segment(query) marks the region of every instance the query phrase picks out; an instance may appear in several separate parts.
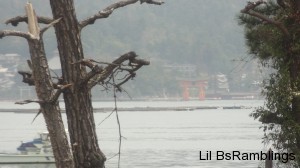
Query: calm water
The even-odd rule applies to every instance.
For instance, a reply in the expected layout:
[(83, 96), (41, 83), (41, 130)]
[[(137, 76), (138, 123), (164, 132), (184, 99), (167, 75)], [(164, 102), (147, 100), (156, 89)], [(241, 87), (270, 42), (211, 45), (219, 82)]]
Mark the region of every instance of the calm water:
[[(213, 157), (211, 161), (199, 161), (199, 151), (224, 151), (259, 152), (267, 149), (261, 143), (261, 139), (263, 132), (259, 128), (260, 124), (248, 116), (253, 109), (226, 110), (220, 109), (215, 110), (174, 111), (156, 112), (120, 112), (119, 115), (121, 121), (122, 131), (122, 135), (127, 139), (123, 139), (122, 143), (121, 168), (183, 168), (230, 168), (234, 167), (253, 168), (257, 167), (263, 162), (257, 161), (218, 161)], [(30, 140), (35, 137), (36, 133), (46, 129), (42, 117), (38, 117), (31, 125), (32, 120), (36, 114), (32, 113), (22, 114), (12, 113), (0, 113), (0, 152), (15, 152), (17, 147), (21, 141)], [(99, 143), (108, 159), (118, 152), (118, 126), (114, 114), (100, 125), (98, 124), (110, 113), (95, 113)], [(189, 102), (120, 102), (119, 107), (176, 106), (193, 106), (206, 105), (219, 106), (243, 105), (256, 107), (262, 104), (262, 101), (191, 101)], [(41, 164), (37, 165), (0, 165), (0, 168), (54, 168), (54, 164), (44, 165)], [(0, 102), (0, 108), (21, 108), (9, 102)], [(113, 102), (96, 102), (93, 107), (106, 107), (113, 106)], [(107, 161), (107, 168), (116, 168), (117, 158), (112, 158)], [(37, 106), (35, 105), (20, 106), (23, 108), (32, 108)]]

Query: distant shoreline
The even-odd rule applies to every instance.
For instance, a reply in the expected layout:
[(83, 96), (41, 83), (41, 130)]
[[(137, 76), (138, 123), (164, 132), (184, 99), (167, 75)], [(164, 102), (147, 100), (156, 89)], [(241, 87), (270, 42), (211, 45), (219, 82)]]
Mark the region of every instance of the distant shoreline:
[[(197, 106), (195, 107), (124, 107), (118, 108), (118, 111), (136, 112), (153, 111), (192, 111), (202, 109), (207, 109), (205, 110), (212, 109), (225, 109), (223, 110), (230, 109), (250, 109), (253, 107), (247, 106)], [(5, 112), (24, 113), (35, 113), (39, 111), (38, 109), (0, 109), (0, 112)], [(94, 112), (103, 112), (101, 113), (109, 112), (113, 111), (114, 108), (110, 107), (105, 107), (107, 108), (94, 108)], [(61, 109), (62, 112), (65, 112), (65, 109)]]

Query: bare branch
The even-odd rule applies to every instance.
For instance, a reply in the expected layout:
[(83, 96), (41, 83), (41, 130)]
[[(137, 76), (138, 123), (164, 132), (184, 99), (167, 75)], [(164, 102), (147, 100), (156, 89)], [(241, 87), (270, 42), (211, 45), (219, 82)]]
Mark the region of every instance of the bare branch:
[(92, 71), (88, 73), (84, 79), (82, 80), (81, 84), (85, 84), (88, 83), (89, 80), (95, 76), (95, 74), (98, 74), (102, 72), (103, 70), (104, 69), (96, 64), (93, 63), (97, 61), (95, 61), (92, 59), (83, 59), (74, 63), (70, 63), (73, 64), (77, 64), (79, 63), (90, 68)]
[(1, 30), (0, 33), (0, 38), (2, 38), (8, 36), (15, 36), (22, 37), (28, 40), (34, 39), (33, 38), (33, 37), (30, 33), (20, 32), (22, 31), (8, 30)]
[(68, 88), (72, 86), (72, 84), (68, 84), (64, 85), (56, 85), (56, 86), (58, 89), (54, 95), (52, 95), (54, 96), (50, 98), (50, 102), (56, 102), (63, 91)]
[[(122, 136), (121, 131), (121, 127), (118, 113), (117, 100), (116, 91), (116, 87), (114, 87), (113, 94), (114, 92), (114, 97), (115, 109), (117, 122), (118, 126), (119, 134), (119, 149), (118, 154), (119, 152), (118, 159), (118, 168), (120, 168), (121, 152)], [(115, 83), (114, 74), (112, 74), (113, 83)]]
[[(118, 88), (122, 87), (120, 86), (122, 85), (128, 81), (128, 80), (133, 79), (136, 75), (134, 72), (132, 73), (126, 77), (123, 81), (117, 84), (116, 85), (117, 89)], [(122, 89), (118, 89), (120, 90)]]
[(88, 67), (91, 69), (93, 69), (95, 65), (93, 62), (95, 62), (91, 59), (83, 59), (81, 60), (70, 64), (72, 64), (72, 65), (76, 64), (80, 64)]
[(110, 113), (110, 114), (105, 117), (98, 125), (100, 125), (107, 119), (115, 112), (116, 108), (114, 108)]
[(41, 35), (47, 30), (54, 25), (59, 22), (62, 18), (58, 18), (60, 19), (57, 19), (50, 23), (45, 27), (40, 30), (40, 33)]
[[(117, 65), (117, 64), (110, 63), (106, 62), (98, 61), (91, 59), (90, 60), (90, 61), (100, 64), (113, 65)], [(118, 66), (119, 66), (120, 65), (118, 65)]]
[[(106, 18), (110, 16), (113, 12), (114, 10), (128, 5), (133, 4), (139, 1), (139, 0), (124, 0), (117, 2), (113, 4), (112, 4), (104, 9), (100, 11), (96, 14), (92, 16), (81, 21), (79, 24), (80, 29), (81, 29), (90, 24), (94, 24), (94, 22), (98, 19)], [(160, 1), (150, 0), (140, 0), (140, 2), (143, 3), (153, 4), (160, 5), (164, 3), (165, 2)]]
[[(19, 31), (11, 30), (4, 30), (0, 31), (0, 38), (2, 38), (6, 36), (15, 36), (22, 37), (28, 40), (39, 39), (39, 38), (38, 34), (41, 33), (41, 34), (45, 31), (50, 27), (57, 23), (62, 18), (53, 21), (54, 20), (43, 17), (36, 18), (36, 17), (35, 13), (31, 5), (29, 4), (26, 5), (26, 10), (29, 16), (30, 16), (29, 18), (26, 16), (19, 16), (11, 19), (5, 22), (7, 24), (11, 23), (12, 25), (16, 26), (19, 22), (24, 21), (26, 21), (28, 24), (28, 19), (30, 19), (31, 24), (29, 28), (31, 32), (27, 33)], [(40, 31), (37, 24), (36, 25), (37, 21), (39, 21), (46, 22), (51, 21), (47, 26)]]
[(248, 14), (252, 16), (260, 19), (270, 24), (272, 24), (276, 26), (278, 28), (288, 37), (290, 36), (290, 34), (288, 30), (286, 28), (281, 22), (271, 19), (264, 15), (253, 10), (256, 8), (256, 7), (266, 2), (262, 1), (264, 0), (260, 0), (256, 2), (248, 2), (248, 4), (245, 8), (241, 10), (241, 14), (242, 13)]
[(115, 154), (109, 158), (107, 158), (107, 161), (112, 159), (119, 155), (119, 153), (117, 153)]
[(42, 109), (39, 109), (38, 113), (36, 115), (32, 121), (31, 123), (33, 123), (38, 116), (42, 113)]
[(15, 102), (15, 104), (19, 104), (22, 105), (32, 103), (40, 103), (38, 104), (43, 103), (44, 103), (44, 101), (38, 100), (25, 100), (23, 101)]
[(110, 15), (111, 15), (114, 10), (118, 8), (119, 8), (132, 4), (136, 3), (139, 0), (123, 0), (118, 2), (117, 2), (107, 7), (101, 11), (100, 11), (96, 14), (84, 20), (79, 23), (81, 29), (86, 26), (90, 24), (94, 24), (94, 23), (97, 19), (106, 18)]
[(79, 23), (79, 28), (81, 29), (90, 24), (94, 24), (94, 23), (97, 19), (106, 18), (113, 12), (113, 9), (105, 11), (103, 11), (103, 10), (92, 16), (84, 20)]
[(103, 67), (99, 66), (96, 64), (93, 63), (103, 64), (110, 65), (121, 66), (117, 64), (104, 62), (96, 61), (92, 59), (83, 59), (74, 63), (70, 63), (72, 64), (76, 64), (79, 63), (90, 68), (93, 71), (88, 73), (86, 79), (82, 82), (88, 82), (88, 80), (92, 78), (95, 74), (95, 73), (97, 74), (98, 72), (98, 74), (102, 72), (103, 71)]
[(85, 79), (84, 79), (82, 83), (86, 84), (87, 83), (97, 74), (99, 74), (103, 72), (103, 67), (101, 67), (97, 65), (95, 65), (92, 69), (92, 71), (87, 74)]
[[(27, 15), (23, 15), (25, 16), (19, 16), (9, 19), (4, 23), (7, 24), (11, 24), (13, 26), (17, 26), (20, 22), (24, 22), (28, 23), (28, 19)], [(49, 24), (53, 21), (53, 19), (48, 17), (43, 17), (37, 16), (38, 22), (38, 23)]]
[(161, 5), (165, 2), (153, 0), (140, 0), (141, 5), (143, 3), (153, 4), (157, 5)]
[(131, 65), (132, 63), (138, 65), (149, 65), (150, 63), (151, 62), (141, 59), (131, 59), (130, 61)]
[[(135, 52), (131, 51), (121, 56), (114, 61), (109, 65), (105, 67), (101, 73), (102, 74), (98, 74), (94, 72), (95, 73), (91, 74), (92, 77), (90, 82), (89, 84), (89, 88), (91, 88), (97, 84), (98, 83), (105, 80), (105, 79), (109, 77), (115, 68), (120, 66), (123, 62), (128, 61), (134, 61), (137, 56)], [(92, 70), (91, 72), (93, 72)]]

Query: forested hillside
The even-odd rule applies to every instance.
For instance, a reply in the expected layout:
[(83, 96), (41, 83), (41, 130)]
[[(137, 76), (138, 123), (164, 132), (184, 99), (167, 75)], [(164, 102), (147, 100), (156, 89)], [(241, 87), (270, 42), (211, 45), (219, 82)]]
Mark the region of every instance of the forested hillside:
[[(130, 82), (126, 86), (130, 90), (138, 88), (139, 95), (149, 94), (156, 95), (160, 95), (163, 88), (169, 93), (179, 88), (176, 82), (176, 72), (162, 73), (164, 65), (187, 64), (195, 65), (197, 68), (197, 74), (204, 74), (207, 76), (220, 72), (230, 76), (237, 76), (232, 74), (235, 68), (241, 62), (235, 62), (231, 60), (239, 60), (245, 58), (247, 54), (244, 44), (243, 33), (243, 29), (237, 25), (236, 16), (239, 12), (246, 4), (246, 0), (166, 0), (164, 5), (160, 6), (156, 6), (137, 3), (127, 7), (116, 10), (109, 18), (96, 21), (95, 24), (82, 32), (85, 53), (88, 57), (92, 57), (98, 60), (108, 60), (131, 50), (135, 51), (142, 57), (150, 60), (152, 64), (139, 72), (135, 82)], [(0, 29), (17, 29), (14, 27), (5, 25), (4, 21), (9, 18), (19, 15), (24, 15), (24, 5), (27, 0), (1, 0), (0, 20), (1, 22)], [(77, 14), (78, 18), (84, 18), (89, 16), (104, 8), (115, 1), (111, 0), (76, 0)], [(26, 41), (18, 38), (6, 38), (0, 41), (0, 53), (17, 53), (23, 56), (24, 58), (28, 57), (28, 50)], [(53, 57), (53, 52), (56, 48), (55, 36), (51, 30), (45, 34), (45, 45), (49, 58)], [(38, 15), (42, 15), (51, 16), (48, 1), (31, 0), (35, 8)], [(239, 73), (244, 70), (239, 68)]]

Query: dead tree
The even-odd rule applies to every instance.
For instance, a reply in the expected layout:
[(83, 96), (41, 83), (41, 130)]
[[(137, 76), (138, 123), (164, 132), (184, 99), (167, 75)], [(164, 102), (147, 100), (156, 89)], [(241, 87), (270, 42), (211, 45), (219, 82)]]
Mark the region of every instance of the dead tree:
[[(105, 86), (112, 85), (119, 90), (122, 90), (121, 86), (129, 80), (135, 77), (135, 72), (144, 65), (149, 65), (148, 61), (137, 59), (137, 54), (131, 51), (122, 55), (117, 59), (111, 63), (103, 63), (98, 61), (85, 59), (82, 47), (81, 38), (81, 31), (87, 26), (92, 24), (98, 19), (107, 18), (117, 9), (137, 2), (151, 4), (160, 5), (164, 2), (153, 0), (123, 0), (115, 3), (105, 8), (92, 16), (81, 21), (77, 20), (74, 4), (73, 0), (64, 0), (60, 1), (54, 0), (50, 0), (53, 18), (37, 17), (39, 22), (48, 23), (54, 20), (61, 19), (58, 23), (54, 25), (62, 69), (62, 77), (61, 82), (69, 86), (64, 88), (63, 94), (68, 123), (68, 129), (70, 134), (70, 138), (75, 167), (82, 168), (103, 168), (106, 159), (99, 147), (96, 133), (91, 96), (91, 89), (98, 84)], [(11, 24), (16, 25), (20, 22), (26, 21), (23, 16), (19, 16), (8, 21), (7, 24)], [(123, 73), (123, 77), (119, 78), (119, 83), (112, 82), (114, 75)]]
[(39, 103), (40, 107), (40, 111), (43, 115), (45, 120), (50, 137), (51, 142), (56, 163), (56, 167), (61, 168), (73, 168), (74, 166), (70, 148), (68, 142), (67, 137), (63, 123), (58, 102), (58, 98), (61, 93), (65, 89), (71, 85), (67, 85), (58, 87), (59, 85), (52, 82), (49, 70), (42, 37), (43, 33), (50, 27), (59, 22), (61, 19), (53, 20), (55, 21), (50, 22), (47, 26), (40, 30), (39, 25), (38, 27), (36, 16), (31, 4), (29, 2), (26, 6), (26, 11), (28, 18), (28, 24), (29, 32), (27, 33), (16, 31), (10, 31), (8, 30), (0, 31), (0, 38), (7, 36), (17, 36), (25, 38), (27, 40), (31, 57), (31, 68), (32, 72), (19, 72), (23, 77), (23, 82), (24, 82), (30, 85), (35, 85), (36, 93), (39, 100), (26, 100), (22, 102), (17, 102), (18, 104), (22, 104), (34, 102)]

